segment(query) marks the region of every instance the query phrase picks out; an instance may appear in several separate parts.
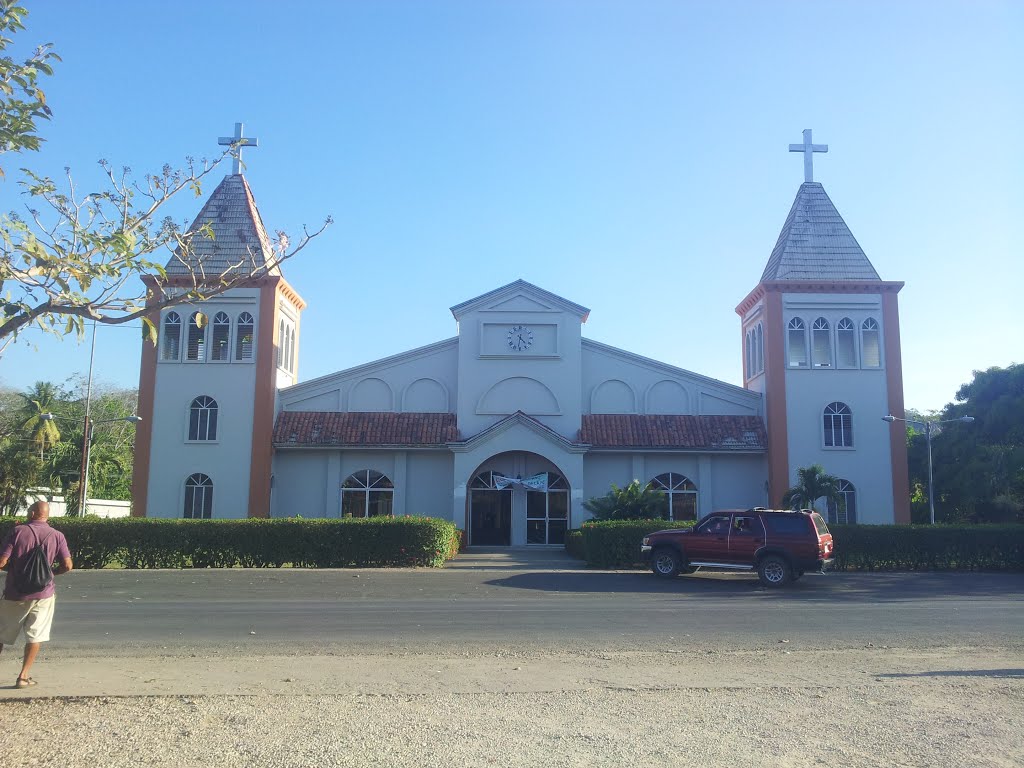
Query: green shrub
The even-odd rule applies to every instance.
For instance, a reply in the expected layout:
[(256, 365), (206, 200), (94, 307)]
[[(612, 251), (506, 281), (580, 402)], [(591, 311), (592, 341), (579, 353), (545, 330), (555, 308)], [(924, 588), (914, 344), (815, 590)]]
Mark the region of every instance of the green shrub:
[(1024, 525), (924, 525), (902, 526), (874, 525), (829, 526), (834, 538), (836, 570), (1024, 570)]
[(581, 560), (585, 560), (586, 556), (582, 530), (569, 530), (566, 535), (565, 548), (570, 556)]
[(661, 520), (610, 520), (584, 522), (580, 530), (583, 542), (583, 554), (588, 564), (594, 567), (609, 568), (631, 567), (640, 563), (640, 548), (642, 538), (649, 533), (660, 530), (692, 527), (695, 521), (682, 521), (672, 522)]
[[(281, 567), (288, 562), (297, 567), (354, 567), (425, 566), (438, 567), (457, 554), (463, 535), (450, 521), (421, 517), (350, 519), (299, 519), (181, 520), (127, 518), (109, 519), (89, 518), (53, 518), (51, 525), (66, 535), (76, 567), (97, 569), (111, 564), (129, 568)], [(6, 536), (15, 523), (13, 518), (0, 519), (0, 536)]]

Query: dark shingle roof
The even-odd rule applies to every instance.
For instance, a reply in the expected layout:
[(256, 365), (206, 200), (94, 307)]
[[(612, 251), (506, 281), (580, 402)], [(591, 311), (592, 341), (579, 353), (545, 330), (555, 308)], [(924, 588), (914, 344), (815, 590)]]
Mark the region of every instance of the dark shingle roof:
[(579, 442), (590, 444), (594, 448), (669, 448), (673, 449), (759, 451), (768, 448), (763, 420), (757, 416), (595, 414), (583, 416)]
[[(197, 277), (215, 277), (229, 270), (234, 274), (249, 275), (265, 266), (268, 260), (273, 260), (273, 250), (248, 184), (242, 175), (228, 175), (216, 188), (191, 225), (190, 232), (208, 223), (214, 235), (212, 239), (198, 234), (192, 242), (193, 252), (189, 257), (190, 266), (184, 262), (179, 251), (164, 266), (168, 275), (187, 275), (194, 272)], [(276, 268), (271, 273), (280, 274)]]
[(760, 281), (827, 280), (880, 280), (879, 276), (819, 182), (806, 182), (801, 185)]
[(330, 447), (335, 446), (400, 446), (420, 447), (441, 446), (459, 439), (455, 415), (447, 413), (330, 412), (285, 411), (278, 415), (273, 441), (276, 446)]

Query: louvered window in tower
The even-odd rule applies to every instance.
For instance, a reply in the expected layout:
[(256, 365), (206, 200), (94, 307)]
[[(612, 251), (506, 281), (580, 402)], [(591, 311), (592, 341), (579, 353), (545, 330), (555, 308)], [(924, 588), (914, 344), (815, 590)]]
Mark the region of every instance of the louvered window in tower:
[(845, 403), (833, 402), (826, 407), (823, 414), (824, 442), (825, 447), (853, 447), (852, 422), (852, 413), (850, 409)]
[(807, 367), (807, 351), (806, 328), (804, 321), (800, 318), (794, 318), (789, 321), (787, 333), (789, 367)]
[(818, 368), (827, 367), (831, 367), (831, 332), (829, 323), (825, 318), (819, 317), (814, 322), (812, 326), (812, 357), (813, 367)]
[(754, 345), (755, 359), (755, 371), (759, 374), (764, 371), (764, 352), (763, 329), (762, 324), (758, 323), (755, 332), (755, 341)]
[(755, 376), (753, 352), (753, 331), (747, 331), (745, 338), (746, 366), (747, 379)]
[(230, 358), (230, 317), (224, 312), (217, 312), (213, 319), (212, 325), (211, 348), (211, 360), (216, 361), (228, 361)]
[(180, 359), (181, 327), (181, 318), (178, 313), (172, 311), (165, 316), (163, 324), (163, 331), (161, 343), (161, 360), (166, 361), (177, 361)]
[(236, 344), (235, 359), (239, 361), (253, 360), (254, 350), (254, 333), (255, 329), (253, 316), (247, 312), (242, 312), (238, 318), (236, 329)]
[(837, 368), (857, 368), (856, 347), (856, 328), (851, 318), (843, 318), (837, 323), (836, 332), (836, 344)]
[(880, 332), (878, 322), (873, 318), (868, 318), (862, 324), (862, 351), (863, 367), (868, 368), (877, 368), (881, 366)]
[(201, 362), (205, 360), (205, 346), (206, 342), (205, 335), (206, 326), (205, 317), (199, 312), (194, 312), (190, 317), (187, 330), (188, 336), (187, 340), (186, 359), (190, 361), (197, 361)]

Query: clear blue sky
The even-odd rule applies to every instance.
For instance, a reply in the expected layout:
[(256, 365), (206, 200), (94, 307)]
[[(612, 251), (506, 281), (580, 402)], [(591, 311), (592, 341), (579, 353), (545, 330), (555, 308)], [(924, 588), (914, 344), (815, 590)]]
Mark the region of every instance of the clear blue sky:
[[(64, 60), (45, 87), (55, 118), (43, 127), (44, 150), (21, 161), (52, 174), (69, 165), (83, 184), (94, 181), (98, 158), (143, 172), (218, 152), (216, 140), (241, 120), (261, 146), (246, 153), (247, 175), (268, 228), (296, 233), (332, 214), (337, 224), (286, 268), (286, 277), (309, 303), (302, 324), (300, 378), (308, 379), (455, 335), (448, 307), (520, 277), (592, 309), (586, 336), (739, 385), (741, 339), (734, 307), (756, 285), (803, 176), (801, 157), (786, 150), (809, 127), (830, 152), (815, 157), (815, 172), (883, 279), (907, 282), (900, 297), (906, 405), (922, 409), (942, 407), (976, 369), (1024, 361), (1024, 327), (1016, 304), (1024, 271), (1024, 53), (1024, 4), (1017, 2), (690, 2), (508, 1), (227, 2), (223, 0), (28, 2), (31, 14), (18, 47), (51, 40)], [(0, 359), (0, 383), (21, 388), (39, 379), (60, 381), (87, 368), (88, 346), (31, 333)], [(137, 385), (140, 330), (100, 327), (96, 376), (107, 384)], [(0, 207), (16, 206), (17, 188), (0, 181)], [(192, 219), (202, 201), (188, 200), (174, 210), (175, 218)]]

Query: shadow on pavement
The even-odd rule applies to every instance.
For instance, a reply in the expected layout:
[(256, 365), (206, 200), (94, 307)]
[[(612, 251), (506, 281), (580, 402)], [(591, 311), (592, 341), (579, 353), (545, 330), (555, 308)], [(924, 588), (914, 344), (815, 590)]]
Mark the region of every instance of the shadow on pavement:
[(718, 596), (762, 594), (766, 597), (795, 600), (837, 600), (889, 602), (957, 597), (976, 599), (990, 598), (1024, 600), (1024, 574), (964, 573), (855, 573), (808, 574), (798, 581), (777, 589), (763, 587), (755, 575), (710, 572), (678, 577), (671, 580), (658, 578), (649, 572), (578, 572), (539, 572), (521, 573), (487, 581), (487, 585), (514, 589), (569, 593), (649, 593), (675, 595), (714, 594)]
[(1024, 679), (1024, 669), (990, 669), (988, 670), (955, 670), (929, 671), (913, 673), (887, 673), (875, 675), (876, 677), (883, 678), (941, 677), (985, 677), (1015, 679)]

